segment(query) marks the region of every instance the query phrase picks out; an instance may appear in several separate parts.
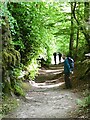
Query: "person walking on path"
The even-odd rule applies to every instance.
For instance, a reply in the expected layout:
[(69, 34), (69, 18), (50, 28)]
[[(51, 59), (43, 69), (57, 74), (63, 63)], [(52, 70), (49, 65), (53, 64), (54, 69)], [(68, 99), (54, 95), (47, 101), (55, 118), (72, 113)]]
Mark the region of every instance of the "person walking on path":
[(55, 52), (53, 54), (54, 58), (55, 66), (56, 64), (56, 59), (57, 53)]
[(62, 55), (59, 51), (58, 53), (59, 59), (59, 63), (60, 65)]
[[(64, 62), (64, 75), (65, 85), (67, 89), (72, 88), (71, 80), (70, 75), (71, 72), (73, 74), (72, 68), (71, 68), (68, 57), (64, 57), (66, 56), (62, 57), (65, 59)], [(69, 58), (70, 58), (70, 57), (69, 56)]]

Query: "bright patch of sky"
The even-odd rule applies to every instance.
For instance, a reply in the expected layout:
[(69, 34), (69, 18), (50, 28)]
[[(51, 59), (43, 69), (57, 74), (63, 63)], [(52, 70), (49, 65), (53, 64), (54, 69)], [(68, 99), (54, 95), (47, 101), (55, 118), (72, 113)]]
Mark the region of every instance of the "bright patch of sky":
[(57, 26), (63, 24), (61, 22), (58, 22), (53, 26)]
[(61, 8), (63, 12), (68, 13), (72, 12), (71, 11), (71, 8), (69, 3), (67, 6), (67, 2), (63, 2), (65, 3), (61, 4), (62, 8)]

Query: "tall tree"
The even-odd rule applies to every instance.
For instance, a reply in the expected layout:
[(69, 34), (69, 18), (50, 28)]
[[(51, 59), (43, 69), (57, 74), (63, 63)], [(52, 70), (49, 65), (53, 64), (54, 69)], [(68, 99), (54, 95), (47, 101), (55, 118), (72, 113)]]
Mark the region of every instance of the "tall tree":
[[(76, 45), (75, 56), (76, 60), (77, 58), (78, 49), (79, 39), (79, 31), (80, 31), (78, 26), (77, 25), (77, 30), (76, 41)], [(77, 10), (81, 9), (80, 8), (80, 3), (78, 3)], [(79, 21), (79, 16), (77, 14), (77, 18)]]
[[(84, 18), (87, 32), (87, 35), (85, 35), (87, 40), (89, 43), (90, 46), (90, 2), (85, 2), (84, 5)], [(90, 51), (90, 47), (89, 45), (89, 49)]]
[(73, 2), (71, 2), (71, 29), (70, 38), (69, 51), (71, 57), (73, 53), (73, 49), (74, 37), (74, 25), (73, 20), (74, 22), (73, 11), (74, 8), (73, 7)]
[[(80, 11), (80, 9), (77, 14), (79, 13), (79, 14), (80, 20), (77, 19), (76, 10), (77, 4), (75, 1), (74, 5), (73, 14), (74, 18), (76, 21), (80, 29), (84, 35), (86, 40), (88, 44), (89, 49), (90, 51), (90, 31), (89, 26), (90, 22), (89, 18), (90, 20), (90, 9), (89, 11), (90, 7), (90, 2), (85, 3), (84, 12), (84, 19), (83, 17), (79, 12)], [(87, 23), (84, 21), (88, 20), (88, 22)], [(86, 12), (87, 10), (87, 14)], [(83, 4), (84, 4), (84, 3), (83, 2)], [(86, 14), (88, 15), (85, 15)]]

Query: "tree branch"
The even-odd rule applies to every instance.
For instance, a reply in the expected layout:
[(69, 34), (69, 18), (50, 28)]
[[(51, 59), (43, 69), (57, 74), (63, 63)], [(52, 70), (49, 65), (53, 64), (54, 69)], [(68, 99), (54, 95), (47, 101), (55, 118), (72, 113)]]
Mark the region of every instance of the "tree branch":
[(75, 13), (76, 3), (75, 1), (72, 13), (74, 18), (75, 19), (77, 23), (80, 28), (80, 29), (84, 35), (86, 39), (86, 40), (90, 46), (89, 34), (87, 34), (86, 29), (84, 26), (80, 25), (80, 23), (76, 17)]

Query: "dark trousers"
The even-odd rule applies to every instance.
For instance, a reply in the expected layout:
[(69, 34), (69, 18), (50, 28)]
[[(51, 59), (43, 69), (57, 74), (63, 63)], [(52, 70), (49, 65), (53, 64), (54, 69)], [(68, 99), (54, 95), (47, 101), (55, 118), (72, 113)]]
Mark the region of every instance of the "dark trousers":
[(54, 57), (55, 64), (56, 66), (56, 57)]
[(70, 78), (70, 74), (65, 74), (64, 78), (65, 82), (65, 85), (67, 89), (70, 88), (72, 88), (71, 79)]

